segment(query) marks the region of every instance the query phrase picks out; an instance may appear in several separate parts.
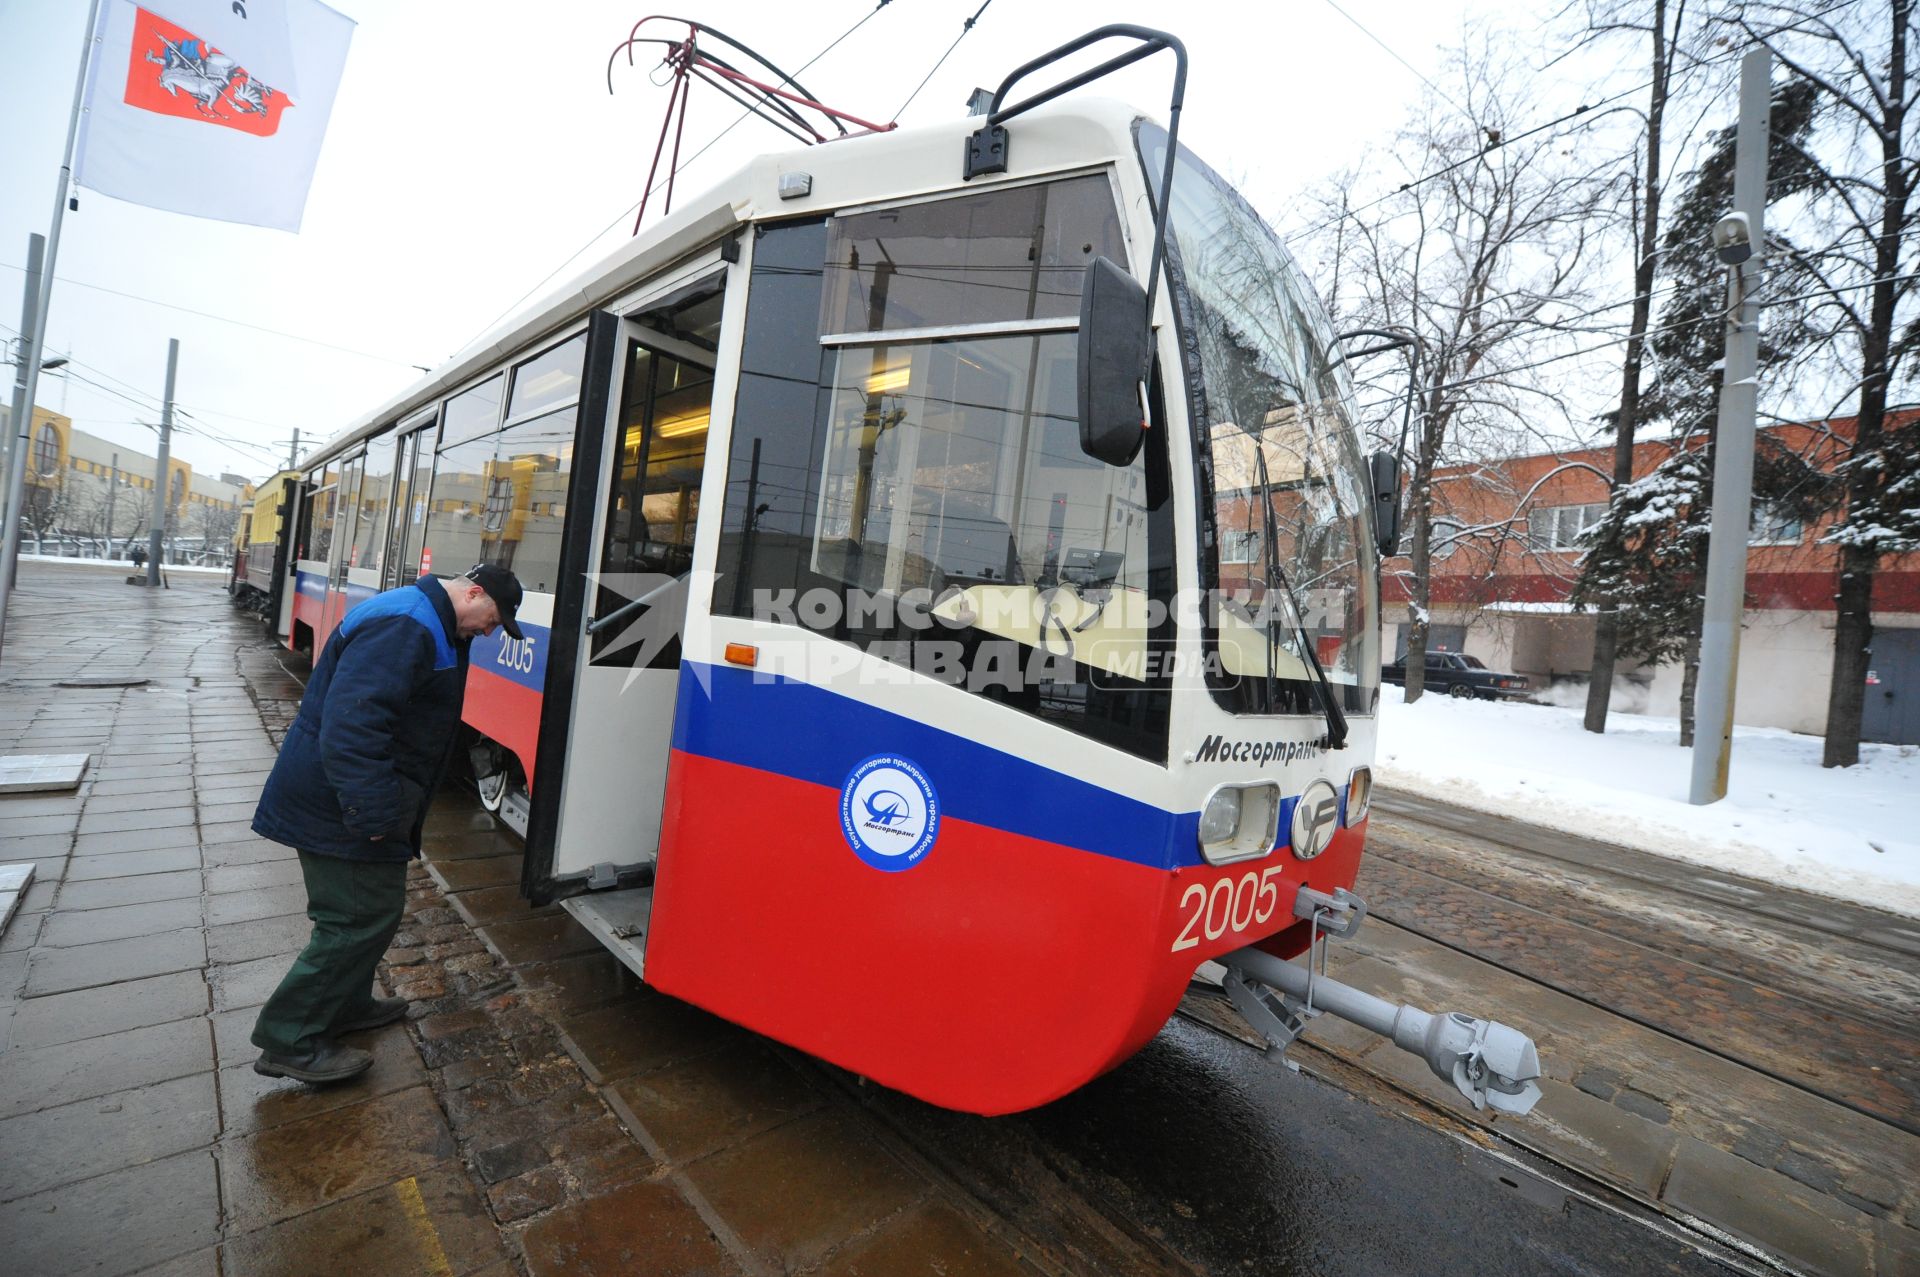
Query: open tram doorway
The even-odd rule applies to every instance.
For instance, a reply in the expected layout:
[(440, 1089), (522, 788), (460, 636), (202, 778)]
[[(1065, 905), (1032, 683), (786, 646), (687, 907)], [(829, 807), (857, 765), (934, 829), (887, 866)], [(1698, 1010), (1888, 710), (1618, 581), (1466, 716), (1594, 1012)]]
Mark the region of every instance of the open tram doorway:
[[(570, 626), (574, 640), (559, 785), (537, 787), (535, 803), (551, 822), (551, 852), (542, 856), (541, 813), (536, 809), (526, 885), (534, 897), (565, 894), (576, 881), (598, 889), (645, 876), (658, 847), (681, 658), (680, 634), (685, 618), (712, 404), (725, 284), (724, 268), (717, 263), (617, 324), (605, 438), (600, 444), (599, 497), (584, 563), (583, 604)], [(549, 745), (543, 740), (540, 767), (546, 770)]]

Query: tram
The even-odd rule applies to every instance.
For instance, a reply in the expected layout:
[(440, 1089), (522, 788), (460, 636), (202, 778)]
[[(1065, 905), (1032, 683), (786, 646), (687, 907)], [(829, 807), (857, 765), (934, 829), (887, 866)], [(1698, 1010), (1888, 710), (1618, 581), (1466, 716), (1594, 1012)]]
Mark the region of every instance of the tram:
[(257, 486), (251, 511), (237, 523), (233, 538), (229, 595), (236, 606), (252, 610), (265, 617), (276, 636), (287, 631), (280, 618), (288, 576), (286, 559), (287, 531), (297, 504), (304, 473), (296, 470), (282, 470)]
[[(1277, 238), (1227, 182), (1177, 143), (1179, 89), (1167, 125), (1119, 102), (1060, 95), (1098, 72), (1009, 103), (1014, 81), (1098, 39), (1134, 42), (1120, 63), (1179, 45), (1162, 33), (1112, 26), (1020, 68), (979, 117), (761, 157), (304, 459), (299, 517), (289, 528), (287, 642), (319, 653), (348, 610), (380, 589), (492, 560), (519, 575), (523, 638), (474, 641), (464, 710), (483, 796), (525, 840), (524, 894), (563, 905), (654, 987), (879, 1082), (951, 1108), (996, 1115), (1046, 1103), (1122, 1062), (1163, 1027), (1202, 962), (1227, 960), (1229, 990), (1281, 1040), (1319, 1009), (1271, 970), (1364, 914), (1351, 889), (1366, 833), (1380, 672), (1378, 550), (1397, 499), (1397, 470), (1363, 457), (1347, 375), (1321, 305)], [(1426, 1036), (1482, 1034), (1443, 1057), (1447, 1068), (1488, 1055), (1485, 1022), (1452, 1016)], [(1495, 1104), (1525, 1094), (1525, 1058), (1495, 1061)]]

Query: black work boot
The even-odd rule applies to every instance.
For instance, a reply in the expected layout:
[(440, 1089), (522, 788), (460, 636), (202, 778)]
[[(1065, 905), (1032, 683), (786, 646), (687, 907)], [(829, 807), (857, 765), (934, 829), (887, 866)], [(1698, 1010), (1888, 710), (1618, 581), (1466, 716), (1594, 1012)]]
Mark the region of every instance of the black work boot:
[(350, 1015), (334, 1026), (333, 1031), (339, 1033), (358, 1031), (380, 1027), (395, 1022), (405, 1016), (410, 1002), (404, 998), (382, 998), (374, 997), (363, 1011)]
[(372, 1054), (364, 1050), (323, 1040), (309, 1051), (301, 1054), (284, 1054), (263, 1050), (252, 1066), (254, 1071), (264, 1076), (293, 1078), (307, 1083), (324, 1084), (349, 1080), (367, 1071), (373, 1063)]

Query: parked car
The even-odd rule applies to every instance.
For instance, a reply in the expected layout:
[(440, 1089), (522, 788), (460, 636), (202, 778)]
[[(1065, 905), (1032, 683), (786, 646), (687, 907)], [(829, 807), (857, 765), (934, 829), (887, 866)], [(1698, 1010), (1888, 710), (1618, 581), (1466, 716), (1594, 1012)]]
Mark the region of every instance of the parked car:
[[(1499, 699), (1523, 699), (1530, 694), (1529, 682), (1524, 676), (1490, 670), (1478, 658), (1460, 653), (1430, 652), (1426, 655), (1425, 690), (1460, 698)], [(1404, 686), (1406, 673), (1404, 659), (1382, 667), (1383, 682)]]

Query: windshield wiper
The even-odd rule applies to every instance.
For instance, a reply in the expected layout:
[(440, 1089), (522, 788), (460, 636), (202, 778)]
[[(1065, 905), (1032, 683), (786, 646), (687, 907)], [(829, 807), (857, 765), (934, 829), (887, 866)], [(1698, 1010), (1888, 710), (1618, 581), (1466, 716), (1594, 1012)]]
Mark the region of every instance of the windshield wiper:
[[(1261, 492), (1268, 592), (1277, 585), (1292, 611), (1297, 643), (1315, 677), (1315, 686), (1327, 726), (1327, 749), (1332, 750), (1344, 749), (1349, 731), (1344, 713), (1337, 701), (1330, 678), (1318, 658), (1313, 637), (1308, 631), (1305, 614), (1288, 578), (1279, 565), (1277, 542), (1277, 517), (1275, 513), (1263, 439), (1255, 435), (1256, 463)], [(1267, 602), (1267, 700), (1270, 712), (1275, 703), (1274, 649), (1277, 644), (1276, 619), (1270, 598)]]

